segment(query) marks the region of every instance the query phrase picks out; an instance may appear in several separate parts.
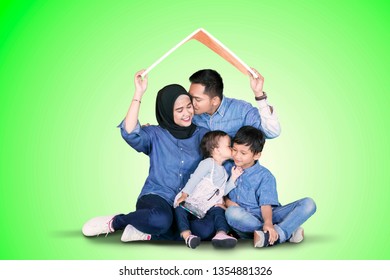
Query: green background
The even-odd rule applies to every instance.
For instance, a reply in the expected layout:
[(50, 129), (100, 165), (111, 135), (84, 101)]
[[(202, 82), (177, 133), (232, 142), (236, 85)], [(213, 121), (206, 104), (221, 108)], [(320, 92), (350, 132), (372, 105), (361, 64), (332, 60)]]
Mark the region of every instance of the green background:
[[(1, 204), (0, 259), (316, 259), (390, 259), (389, 146), (389, 8), (389, 1), (202, 1), (1, 1), (0, 20), (0, 94), (1, 105), (0, 168)], [(241, 241), (232, 251), (215, 250), (207, 241), (195, 250), (189, 250), (181, 243), (120, 243), (120, 233), (92, 238), (82, 237), (81, 226), (91, 217), (132, 211), (148, 170), (148, 157), (133, 150), (121, 139), (117, 126), (126, 113), (133, 94), (133, 76), (135, 72), (150, 65), (198, 27), (205, 28), (249, 65), (255, 67), (265, 78), (265, 89), (280, 118), (282, 133), (280, 137), (267, 142), (261, 161), (277, 178), (280, 200), (283, 204), (307, 196), (314, 198), (318, 208), (314, 216), (304, 224), (306, 240), (300, 245), (288, 244), (265, 249), (254, 249), (249, 241)], [(149, 88), (143, 100), (140, 116), (141, 123), (155, 123), (154, 104), (157, 90), (169, 83), (179, 83), (189, 88), (188, 76), (202, 68), (215, 68), (224, 78), (226, 95), (254, 102), (248, 78), (197, 41), (189, 41), (154, 69), (149, 76)]]

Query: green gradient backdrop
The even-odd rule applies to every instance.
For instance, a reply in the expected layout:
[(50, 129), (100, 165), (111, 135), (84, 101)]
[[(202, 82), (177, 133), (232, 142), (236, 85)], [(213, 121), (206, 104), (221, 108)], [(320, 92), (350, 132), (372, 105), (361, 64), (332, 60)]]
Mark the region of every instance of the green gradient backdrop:
[[(389, 78), (389, 1), (368, 1), (364, 3), (353, 1), (238, 1), (234, 4), (223, 1), (119, 1), (1, 1), (0, 22), (0, 48), (1, 150), (0, 173), (1, 202), (0, 259), (390, 259), (389, 196)], [(319, 211), (305, 224), (306, 240), (300, 245), (287, 244), (264, 250), (254, 250), (249, 242), (241, 242), (234, 251), (215, 251), (208, 243), (190, 251), (182, 244), (124, 244), (120, 242), (120, 233), (98, 238), (84, 238), (81, 233), (82, 224), (92, 216), (127, 212), (134, 209), (136, 199), (148, 171), (148, 158), (132, 150), (121, 138), (116, 126), (125, 115), (133, 93), (133, 73), (147, 67), (182, 39), (199, 27), (203, 27), (225, 44), (243, 60), (260, 71), (265, 77), (265, 87), (271, 104), (275, 105), (282, 125), (281, 137), (267, 143), (261, 162), (276, 175), (281, 202), (286, 203), (305, 196), (314, 197)], [(179, 49), (149, 74), (149, 90), (142, 103), (140, 121), (155, 123), (154, 102), (156, 90), (169, 83), (180, 83), (188, 87), (188, 76), (200, 68), (214, 68), (221, 73), (225, 81), (226, 95), (252, 101), (253, 97), (247, 78), (221, 58), (196, 41), (191, 41)]]

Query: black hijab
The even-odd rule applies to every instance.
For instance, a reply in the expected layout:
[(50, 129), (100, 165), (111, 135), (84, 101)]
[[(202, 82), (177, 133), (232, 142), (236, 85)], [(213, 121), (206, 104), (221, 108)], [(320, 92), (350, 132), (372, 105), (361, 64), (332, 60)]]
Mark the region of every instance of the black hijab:
[(166, 86), (159, 91), (157, 95), (156, 104), (156, 117), (158, 122), (160, 126), (168, 130), (175, 138), (180, 139), (186, 139), (192, 136), (196, 128), (197, 127), (193, 124), (187, 127), (183, 127), (178, 125), (174, 122), (173, 112), (175, 100), (181, 95), (185, 95), (189, 96), (191, 101), (191, 97), (188, 93), (182, 86), (176, 84), (172, 84)]

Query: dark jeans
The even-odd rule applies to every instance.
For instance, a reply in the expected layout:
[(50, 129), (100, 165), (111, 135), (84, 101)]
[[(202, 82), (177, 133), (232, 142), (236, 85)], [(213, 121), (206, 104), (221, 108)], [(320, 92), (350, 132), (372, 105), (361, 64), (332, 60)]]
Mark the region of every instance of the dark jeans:
[[(122, 230), (129, 224), (130, 224), (142, 232), (147, 233), (152, 235), (151, 240), (181, 240), (180, 233), (176, 225), (174, 214), (174, 208), (160, 196), (149, 194), (150, 195), (145, 195), (139, 198), (136, 205), (136, 210), (128, 214), (121, 214), (114, 217), (112, 225), (115, 230)], [(207, 215), (202, 219), (200, 220), (194, 217), (196, 219), (190, 219), (191, 230), (193, 234), (197, 235), (203, 240), (210, 240), (215, 235), (214, 224), (214, 219), (212, 215)]]
[(212, 235), (219, 231), (223, 231), (227, 233), (230, 230), (225, 217), (225, 210), (219, 207), (214, 207), (210, 208), (203, 219), (199, 219), (181, 207), (177, 207), (175, 210), (175, 213), (178, 229), (180, 233), (187, 230), (190, 230), (192, 234), (196, 235), (200, 237), (204, 240), (204, 239), (208, 240), (214, 236), (210, 236), (210, 228), (211, 226)]
[(127, 214), (121, 214), (114, 217), (112, 226), (116, 230), (122, 230), (129, 224), (130, 224), (142, 232), (154, 235), (159, 235), (167, 232), (170, 228), (172, 224), (174, 218), (174, 214), (173, 209), (168, 202), (159, 196), (150, 194), (140, 197), (137, 202), (135, 211)]

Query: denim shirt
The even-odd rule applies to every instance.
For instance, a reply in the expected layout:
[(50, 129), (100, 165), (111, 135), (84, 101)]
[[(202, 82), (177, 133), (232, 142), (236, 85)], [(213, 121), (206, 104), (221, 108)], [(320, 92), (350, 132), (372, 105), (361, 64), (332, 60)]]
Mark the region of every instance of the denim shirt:
[(141, 127), (139, 123), (131, 133), (127, 133), (124, 127), (124, 121), (119, 126), (121, 130), (121, 134), (125, 141), (138, 152), (142, 152), (150, 157), (150, 163), (149, 174), (141, 191), (139, 197), (149, 194), (154, 194), (159, 196), (166, 200), (172, 206), (176, 194), (183, 188), (201, 160), (200, 145), (201, 139), (208, 130), (197, 127), (195, 131), (191, 137), (186, 139), (178, 139), (174, 137), (165, 129), (159, 126), (151, 126)]
[[(254, 165), (248, 168), (244, 169), (244, 173), (236, 180), (236, 187), (229, 193), (228, 197), (237, 204), (256, 217), (262, 219), (260, 207), (264, 205), (280, 206), (276, 186), (276, 182), (275, 178), (269, 170), (256, 162)], [(225, 166), (226, 169), (230, 170), (233, 165), (231, 160)]]
[(205, 113), (199, 115), (195, 115), (192, 122), (198, 126), (206, 128), (210, 130), (221, 130), (227, 133), (230, 137), (234, 137), (237, 132), (242, 126), (249, 125), (259, 129), (263, 131), (261, 124), (261, 120), (258, 108), (253, 107), (251, 104), (245, 101), (236, 99), (230, 98), (223, 96), (222, 101), (217, 111), (212, 115)]

